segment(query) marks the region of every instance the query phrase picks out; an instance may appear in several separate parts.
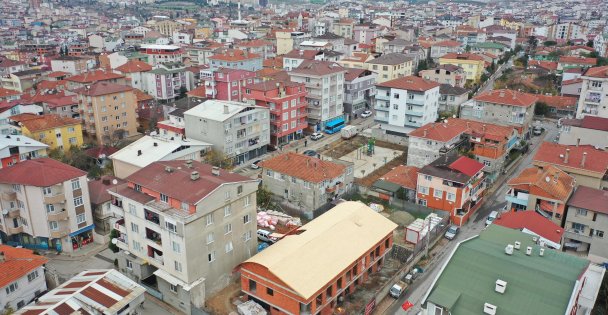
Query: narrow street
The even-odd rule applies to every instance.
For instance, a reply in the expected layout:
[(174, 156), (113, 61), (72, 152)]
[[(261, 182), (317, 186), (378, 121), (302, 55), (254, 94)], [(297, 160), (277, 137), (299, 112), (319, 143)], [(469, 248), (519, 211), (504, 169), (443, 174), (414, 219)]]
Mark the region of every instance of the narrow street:
[[(546, 141), (553, 141), (558, 133), (556, 123), (549, 121), (544, 121), (543, 126), (546, 131), (540, 136), (534, 137), (529, 141), (530, 145), (530, 151), (519, 160), (517, 166), (513, 167), (509, 172), (501, 177), (495, 185), (494, 189), (490, 189), (490, 194), (485, 197), (486, 203), (482, 206), (474, 217), (466, 225), (462, 227), (460, 232), (455, 239), (451, 241), (443, 248), (438, 252), (423, 274), (408, 290), (387, 312), (387, 314), (406, 315), (417, 314), (421, 309), (421, 303), (424, 296), (429, 289), (435, 277), (458, 243), (462, 241), (477, 235), (485, 228), (485, 220), (488, 214), (494, 210), (500, 210), (506, 205), (505, 196), (508, 189), (506, 183), (508, 179), (518, 174), (524, 169), (531, 166), (533, 157), (537, 151), (541, 142)], [(407, 311), (405, 311), (400, 307), (406, 300), (413, 303), (414, 307)]]

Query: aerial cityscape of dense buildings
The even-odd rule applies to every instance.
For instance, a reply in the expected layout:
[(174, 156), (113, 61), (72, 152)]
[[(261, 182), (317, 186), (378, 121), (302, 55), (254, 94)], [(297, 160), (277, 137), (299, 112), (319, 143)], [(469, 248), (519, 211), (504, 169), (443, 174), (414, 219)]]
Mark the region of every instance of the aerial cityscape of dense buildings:
[(230, 0), (2, 0), (0, 10), (0, 314), (62, 314), (311, 315), (350, 314), (377, 315), (561, 314), (578, 315), (608, 314), (608, 192), (608, 4), (607, 0), (525, 1), (466, 1)]

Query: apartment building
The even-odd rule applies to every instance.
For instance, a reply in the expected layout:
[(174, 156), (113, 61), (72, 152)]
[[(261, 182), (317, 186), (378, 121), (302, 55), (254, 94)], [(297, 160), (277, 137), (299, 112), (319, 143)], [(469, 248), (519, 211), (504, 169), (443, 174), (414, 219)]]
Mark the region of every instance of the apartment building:
[(166, 137), (173, 137), (177, 138), (180, 137), (185, 136), (185, 129), (184, 112), (188, 109), (177, 108), (168, 113), (168, 119), (161, 121), (157, 122), (157, 126), (159, 134)]
[(449, 53), (458, 53), (464, 50), (462, 45), (459, 41), (451, 40), (443, 40), (445, 41), (440, 41), (432, 43), (430, 45), (429, 57), (436, 62), (439, 58)]
[(608, 105), (608, 93), (608, 66), (601, 67), (587, 68), (581, 77), (582, 83), (577, 109), (576, 118), (582, 118), (587, 115), (592, 116), (596, 116), (604, 118), (608, 118), (608, 109), (606, 109)]
[(18, 311), (36, 298), (43, 292), (47, 290), (45, 278), (44, 264), (48, 262), (48, 258), (34, 254), (32, 250), (4, 245), (0, 245), (0, 309)]
[(294, 140), (300, 139), (304, 137), (303, 131), (308, 127), (306, 107), (308, 105), (306, 101), (307, 92), (304, 83), (299, 83), (288, 81), (269, 80), (243, 87), (243, 95), (250, 103), (270, 109), (270, 147), (278, 148)]
[(463, 87), (454, 86), (447, 84), (441, 84), (440, 88), (439, 109), (440, 114), (444, 117), (449, 117), (455, 115), (458, 111), (461, 105), (469, 99), (469, 92), (471, 91)]
[[(368, 278), (384, 265), (386, 257), (393, 245), (393, 232), (398, 226), (362, 203), (347, 201), (339, 204), (334, 208), (283, 238), (278, 242), (239, 265), (241, 276), (241, 290), (247, 298), (262, 302), (269, 314), (288, 314), (292, 315), (319, 314), (332, 314), (340, 301), (355, 293)], [(302, 270), (307, 270), (305, 277)]]
[(94, 84), (94, 83), (101, 82), (123, 85), (129, 84), (128, 83), (125, 76), (121, 74), (103, 70), (99, 69), (97, 70), (87, 71), (83, 73), (68, 77), (65, 79), (67, 82), (69, 90), (73, 90), (81, 88), (85, 88)]
[(439, 65), (452, 65), (457, 66), (463, 69), (465, 73), (465, 77), (468, 82), (473, 83), (479, 83), (481, 76), (485, 70), (485, 63), (484, 58), (478, 55), (469, 53), (449, 53), (444, 55), (439, 58)]
[(180, 96), (183, 90), (190, 91), (193, 85), (188, 74), (186, 72), (186, 68), (184, 64), (180, 62), (168, 62), (156, 65), (153, 69), (142, 74), (143, 83), (143, 88), (146, 93), (152, 96), (158, 101), (165, 102), (172, 100)]
[(148, 63), (153, 66), (161, 63), (170, 62), (182, 62), (185, 54), (182, 48), (178, 46), (172, 45), (146, 44), (140, 46), (140, 53), (147, 56)]
[(307, 50), (295, 49), (283, 55), (283, 70), (290, 71), (298, 67), (306, 60), (323, 60), (324, 55), (323, 51), (313, 50)]
[(35, 302), (27, 306), (15, 314), (23, 315), (32, 314), (58, 314), (62, 313), (77, 314), (93, 314), (97, 312), (106, 315), (136, 315), (138, 311), (144, 302), (146, 289), (113, 269), (90, 269), (81, 272), (54, 289), (37, 298)]
[(381, 124), (381, 128), (392, 134), (404, 135), (428, 123), (436, 121), (439, 96), (439, 84), (419, 77), (409, 76), (380, 83), (376, 85), (376, 101), (375, 108), (376, 110), (375, 121)]
[(299, 83), (304, 83), (307, 91), (307, 111), (308, 123), (311, 129), (315, 131), (319, 131), (324, 129), (327, 123), (341, 120), (344, 121), (344, 111), (343, 107), (344, 95), (344, 78), (346, 71), (343, 67), (336, 63), (324, 61), (314, 61), (306, 60), (297, 68), (288, 73), (291, 81)]
[(345, 116), (354, 119), (366, 110), (374, 107), (375, 94), (376, 90), (375, 85), (377, 77), (377, 74), (371, 71), (363, 69), (347, 68), (346, 71), (344, 85), (344, 110)]
[(548, 165), (542, 169), (531, 167), (523, 170), (518, 176), (511, 178), (508, 182), (509, 190), (506, 197), (508, 204), (508, 208), (514, 211), (536, 211), (544, 217), (550, 219), (556, 224), (561, 226), (566, 214), (566, 204), (572, 193), (576, 182), (574, 178), (558, 168), (551, 165)]
[(120, 249), (118, 256), (118, 267), (121, 272), (142, 285), (166, 302), (186, 314), (193, 314), (193, 308), (201, 308), (208, 297), (227, 286), (234, 278), (233, 268), (256, 252), (256, 193), (258, 185), (255, 180), (195, 161), (164, 161), (153, 163), (127, 177), (127, 184), (108, 191), (112, 197), (112, 208), (119, 220), (115, 223), (120, 236), (113, 241)]
[(145, 90), (146, 85), (147, 87), (143, 74), (153, 69), (151, 65), (145, 62), (133, 59), (128, 61), (124, 64), (115, 68), (115, 71), (125, 76), (127, 80), (129, 80), (130, 85), (134, 88), (142, 90)]
[(219, 68), (226, 68), (239, 70), (256, 71), (263, 69), (263, 60), (262, 56), (258, 54), (250, 53), (246, 50), (230, 49), (216, 54), (208, 58), (210, 62), (209, 66), (211, 70), (215, 70)]
[(2, 210), (1, 234), (3, 243), (13, 246), (22, 246), (27, 248), (46, 249), (68, 252), (73, 252), (86, 245), (93, 242), (93, 220), (88, 191), (86, 172), (49, 158), (31, 159), (0, 170), (0, 188), (2, 196), (1, 206)]
[(364, 62), (368, 65), (368, 69), (378, 74), (376, 82), (381, 83), (403, 77), (408, 76), (412, 76), (414, 71), (413, 58), (401, 53), (388, 53), (374, 59)]
[(585, 253), (590, 261), (599, 264), (604, 263), (608, 258), (608, 242), (604, 234), (608, 228), (608, 195), (605, 190), (601, 190), (583, 186), (578, 186), (567, 203), (567, 213), (564, 226), (565, 230), (564, 239), (564, 245), (567, 250), (573, 250), (579, 253)]
[(588, 145), (574, 146), (563, 145), (549, 142), (542, 142), (533, 159), (533, 165), (542, 168), (552, 165), (567, 173), (575, 178), (577, 185), (585, 186), (597, 189), (603, 189), (608, 188), (608, 152)]
[(94, 136), (99, 144), (110, 144), (124, 138), (137, 135), (137, 100), (132, 87), (128, 86), (104, 82), (98, 82), (92, 85), (82, 88), (75, 91), (79, 100), (82, 120), (85, 132), (92, 136)]
[(564, 145), (589, 145), (600, 148), (608, 148), (608, 118), (585, 115), (582, 119), (562, 119), (560, 127), (559, 139), (558, 143)]
[(468, 220), (479, 208), (486, 189), (485, 177), (483, 170), (485, 165), (467, 157), (452, 154), (443, 156), (423, 167), (418, 172), (417, 187), (417, 203), (435, 210), (445, 211), (449, 213), (451, 222), (460, 226), (464, 225)]
[(518, 131), (522, 139), (527, 139), (531, 137), (531, 129), (533, 120), (535, 104), (539, 98), (531, 94), (505, 89), (499, 90), (492, 90), (481, 93), (476, 96), (471, 100), (462, 104), (460, 114), (461, 118), (510, 126), (514, 126)]
[(318, 158), (290, 152), (262, 161), (259, 165), (262, 169), (262, 181), (264, 186), (270, 190), (277, 199), (288, 202), (291, 206), (297, 208), (305, 217), (313, 218), (313, 211), (326, 206), (331, 202), (352, 189), (354, 164), (337, 160), (333, 161), (322, 160)]
[(59, 71), (67, 73), (74, 75), (85, 72), (90, 69), (94, 67), (96, 63), (94, 58), (89, 57), (71, 56), (59, 56), (50, 60), (50, 62), (52, 71)]
[(4, 137), (0, 138), (0, 168), (5, 168), (26, 160), (47, 156), (48, 145), (37, 141), (22, 135), (7, 135)]
[(200, 76), (205, 88), (206, 97), (221, 100), (242, 102), (244, 97), (242, 88), (244, 87), (258, 82), (257, 75), (254, 71), (243, 70), (224, 68), (218, 68), (220, 69), (212, 70), (206, 69), (201, 71)]
[(354, 24), (355, 26), (354, 20), (350, 19), (342, 19), (332, 24), (332, 33), (333, 33), (346, 39), (352, 39), (354, 34)]
[[(105, 175), (100, 178), (88, 182), (89, 193), (95, 228), (95, 232), (105, 238), (109, 236), (110, 232), (114, 228), (115, 218), (111, 208), (111, 197), (108, 192), (108, 190), (125, 183), (125, 181), (111, 175)], [(105, 243), (108, 239), (104, 239)]]
[(82, 129), (79, 120), (61, 116), (54, 114), (38, 115), (27, 113), (9, 117), (10, 120), (17, 124), (17, 128), (19, 129), (21, 134), (46, 144), (51, 149), (67, 150), (72, 146), (80, 147), (83, 143)]
[(214, 150), (221, 152), (231, 159), (234, 164), (241, 164), (254, 159), (267, 153), (267, 146), (270, 142), (270, 108), (238, 102), (214, 100), (207, 100), (184, 113), (186, 136), (191, 139), (197, 140), (212, 144)]
[(446, 64), (444, 65), (440, 65), (433, 69), (422, 70), (417, 74), (422, 78), (442, 84), (448, 84), (452, 86), (460, 87), (464, 87), (466, 80), (466, 75), (462, 67), (450, 64)]

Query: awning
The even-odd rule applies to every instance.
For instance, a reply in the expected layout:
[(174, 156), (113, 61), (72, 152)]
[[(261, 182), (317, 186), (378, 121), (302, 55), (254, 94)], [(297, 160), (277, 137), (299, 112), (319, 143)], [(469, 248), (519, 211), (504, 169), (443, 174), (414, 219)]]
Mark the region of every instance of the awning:
[(166, 272), (160, 269), (158, 269), (153, 273), (154, 275), (175, 286), (179, 286), (183, 288), (185, 291), (189, 291), (193, 288), (197, 286), (205, 281), (205, 278), (200, 278), (190, 284), (187, 284)]
[(373, 183), (372, 187), (376, 189), (378, 189), (393, 193), (396, 193), (402, 187), (398, 185), (387, 181), (381, 180), (377, 180), (377, 181)]
[(69, 234), (70, 237), (73, 237), (78, 235), (84, 232), (86, 232), (92, 230), (95, 226), (96, 225), (92, 224), (88, 226), (80, 229), (76, 231)]

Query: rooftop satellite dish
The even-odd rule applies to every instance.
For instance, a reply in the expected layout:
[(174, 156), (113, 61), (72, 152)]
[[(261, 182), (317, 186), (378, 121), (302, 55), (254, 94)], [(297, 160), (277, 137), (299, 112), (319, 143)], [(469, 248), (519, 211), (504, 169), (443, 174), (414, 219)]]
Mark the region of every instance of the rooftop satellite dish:
[(112, 182), (113, 185), (117, 185), (118, 183), (117, 179), (113, 179)]
[(550, 180), (551, 180), (549, 176), (548, 175), (545, 179), (546, 182), (550, 182)]

